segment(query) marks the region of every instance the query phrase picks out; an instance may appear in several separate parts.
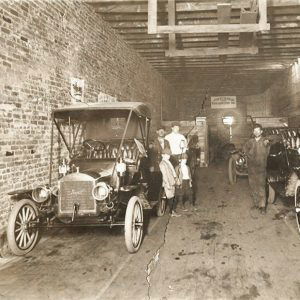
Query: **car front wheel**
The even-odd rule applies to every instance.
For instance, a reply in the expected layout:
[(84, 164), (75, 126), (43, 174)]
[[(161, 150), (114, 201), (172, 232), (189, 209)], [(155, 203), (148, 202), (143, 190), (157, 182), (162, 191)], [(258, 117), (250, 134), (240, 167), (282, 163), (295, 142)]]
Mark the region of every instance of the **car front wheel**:
[(236, 169), (236, 165), (235, 160), (231, 157), (229, 158), (228, 167), (228, 176), (230, 184), (235, 184), (237, 181)]
[(295, 193), (295, 205), (296, 219), (298, 227), (299, 233), (300, 231), (300, 184), (299, 182), (296, 186)]
[(271, 204), (269, 203), (275, 204), (276, 200), (276, 194), (274, 189), (270, 184), (269, 182), (268, 187), (268, 203)]
[(127, 207), (125, 217), (125, 241), (127, 249), (129, 253), (134, 253), (138, 251), (140, 247), (142, 241), (143, 233), (143, 210), (142, 205), (138, 197), (137, 196), (133, 196), (129, 201)]
[(34, 248), (37, 243), (39, 235), (39, 229), (34, 226), (38, 220), (38, 210), (35, 204), (32, 200), (28, 199), (23, 199), (16, 203), (13, 208), (11, 212), (8, 220), (7, 233), (7, 238), (9, 247), (15, 255), (24, 255), (29, 252)]

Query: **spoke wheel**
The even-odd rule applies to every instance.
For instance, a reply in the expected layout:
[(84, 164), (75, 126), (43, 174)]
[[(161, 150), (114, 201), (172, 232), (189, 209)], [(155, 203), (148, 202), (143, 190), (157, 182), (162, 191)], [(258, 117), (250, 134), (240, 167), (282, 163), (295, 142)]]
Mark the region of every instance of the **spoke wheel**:
[(143, 209), (139, 199), (137, 196), (133, 196), (129, 201), (127, 206), (125, 218), (125, 241), (127, 249), (129, 253), (134, 253), (138, 251), (140, 247), (142, 241), (143, 233)]
[(166, 202), (167, 200), (164, 189), (162, 187), (160, 190), (159, 196), (158, 203), (156, 207), (156, 215), (159, 217), (163, 216), (165, 214), (166, 208)]
[(38, 240), (39, 234), (39, 229), (33, 226), (33, 222), (36, 222), (38, 219), (38, 212), (37, 208), (35, 204), (32, 200), (28, 199), (23, 199), (15, 204), (11, 212), (8, 220), (7, 233), (7, 238), (9, 247), (15, 255), (24, 255), (32, 250), (35, 246)]
[(231, 157), (230, 156), (228, 163), (228, 176), (230, 184), (235, 184), (237, 181), (236, 169), (236, 165), (235, 160)]
[(274, 204), (276, 201), (276, 195), (275, 191), (271, 185), (269, 183), (268, 186), (268, 203), (270, 203)]
[(298, 227), (299, 233), (300, 231), (300, 183), (298, 183), (296, 187), (295, 194), (295, 205), (296, 219)]

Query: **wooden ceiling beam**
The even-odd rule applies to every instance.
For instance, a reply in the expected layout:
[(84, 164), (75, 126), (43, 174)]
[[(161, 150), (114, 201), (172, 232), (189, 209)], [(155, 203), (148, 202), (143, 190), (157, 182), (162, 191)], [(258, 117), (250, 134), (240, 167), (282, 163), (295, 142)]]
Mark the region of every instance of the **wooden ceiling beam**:
[(204, 48), (193, 48), (181, 50), (169, 50), (165, 51), (166, 56), (171, 57), (179, 57), (200, 56), (213, 56), (226, 55), (245, 54), (249, 54), (253, 55), (258, 53), (258, 48), (256, 47), (240, 48), (241, 47), (220, 48), (210, 48), (206, 47)]
[[(174, 0), (168, 0), (168, 25), (171, 26), (175, 25), (176, 21), (176, 5)], [(169, 40), (168, 42), (169, 44), (168, 48), (170, 49), (168, 50), (172, 50), (176, 48), (176, 36), (174, 33), (170, 33), (168, 36)]]
[[(137, 44), (162, 43), (168, 40), (166, 36), (162, 35), (158, 37), (152, 35), (142, 34), (129, 34), (124, 36), (124, 40), (133, 45)], [(293, 33), (286, 32), (285, 34), (279, 34), (267, 35), (265, 34), (256, 36), (258, 41), (272, 41), (281, 43), (282, 42), (286, 42), (286, 40), (292, 40), (300, 38), (300, 27), (299, 32)], [(216, 35), (207, 36), (195, 35), (181, 35), (181, 42), (217, 42), (218, 40)], [(239, 39), (238, 35), (229, 35), (229, 41), (238, 41)]]
[[(223, 3), (225, 4), (218, 4), (217, 7), (217, 16), (218, 24), (228, 24), (230, 23), (231, 15), (231, 4)], [(218, 33), (218, 47), (220, 48), (224, 48), (228, 47), (228, 42), (229, 34), (227, 33)]]
[[(134, 5), (124, 4), (106, 5), (96, 6), (94, 11), (101, 13), (134, 13), (138, 12), (145, 13), (149, 12), (148, 8), (149, 4), (152, 0), (148, 0), (148, 5), (146, 3), (142, 4), (132, 4)], [(217, 4), (220, 2), (216, 1), (199, 2), (195, 2), (189, 1), (191, 2), (176, 3), (176, 12), (187, 12), (204, 11), (217, 10)], [(233, 9), (250, 8), (250, 0), (232, 0), (231, 3)], [(160, 12), (168, 12), (168, 7), (167, 0), (163, 3), (156, 3), (158, 8), (157, 11)]]
[[(85, 3), (92, 4), (96, 11), (102, 13), (138, 13), (136, 12), (144, 13), (148, 13), (147, 1), (122, 1), (124, 0), (116, 1), (90, 1), (86, 0)], [(177, 0), (176, 7), (177, 12), (212, 11), (217, 11), (217, 5), (221, 1), (215, 1), (199, 2), (195, 1), (185, 2), (181, 3)], [(300, 5), (299, 0), (267, 0), (267, 8), (273, 7), (272, 8), (280, 7), (295, 6)], [(244, 8), (249, 9), (251, 6), (251, 0), (232, 0), (231, 3), (233, 9), (239, 9)], [(158, 12), (168, 12), (167, 3), (168, 0), (156, 2), (158, 7)], [(225, 3), (228, 1), (224, 0), (221, 2)]]
[(157, 33), (213, 33), (223, 33), (244, 32), (255, 32), (269, 30), (271, 25), (267, 24), (263, 26), (259, 24), (224, 24), (216, 25), (218, 24), (214, 25), (182, 25), (168, 26), (164, 25), (160, 26), (157, 26)]
[[(300, 14), (300, 6), (298, 7), (289, 7), (288, 10), (283, 8), (277, 9), (273, 9), (268, 12), (268, 22), (289, 22), (290, 18), (297, 18)], [(147, 13), (101, 13), (105, 20), (112, 22), (130, 22), (134, 21), (147, 22)], [(205, 12), (192, 12), (184, 13), (176, 12), (176, 19), (179, 21), (189, 21), (201, 19), (204, 20), (216, 20), (217, 17), (215, 12), (209, 12), (203, 11)], [(231, 10), (231, 22), (240, 19), (240, 10)], [(158, 12), (158, 18), (157, 16), (158, 21), (163, 20), (167, 20), (167, 12)]]
[[(156, 59), (149, 59), (149, 63), (151, 60), (151, 64), (156, 65), (168, 65), (173, 66), (171, 65), (178, 64), (183, 65), (186, 63), (194, 62), (199, 63), (204, 63), (202, 62), (209, 63), (219, 63), (218, 59), (206, 57), (190, 57), (190, 58), (184, 61), (176, 60), (169, 61)], [(275, 56), (263, 57), (258, 57), (254, 59), (250, 59), (249, 55), (248, 57), (234, 57), (236, 58), (230, 57), (228, 58), (228, 62), (233, 61), (242, 62), (246, 62), (261, 61), (259, 62), (275, 61), (279, 63), (282, 64), (288, 63), (292, 58), (293, 57), (287, 58), (288, 57), (282, 58), (281, 58), (280, 62), (279, 62), (277, 57)]]

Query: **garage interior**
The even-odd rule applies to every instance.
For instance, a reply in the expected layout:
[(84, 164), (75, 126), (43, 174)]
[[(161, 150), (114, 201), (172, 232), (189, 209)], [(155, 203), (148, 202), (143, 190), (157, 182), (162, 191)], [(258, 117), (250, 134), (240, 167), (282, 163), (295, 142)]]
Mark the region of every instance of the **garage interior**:
[[(0, 267), (1, 271), (0, 296), (4, 299), (39, 299), (47, 296), (51, 299), (286, 299), (300, 299), (299, 264), (299, 235), (294, 221), (282, 213), (289, 211), (283, 202), (276, 208), (272, 208), (265, 218), (249, 215), (250, 197), (246, 179), (231, 187), (227, 182), (226, 161), (217, 157), (221, 146), (231, 142), (239, 146), (249, 137), (249, 116), (265, 126), (284, 126), (299, 128), (300, 112), (300, 0), (234, 0), (230, 1), (186, 0), (33, 0), (0, 0), (1, 39), (0, 52), (1, 65), (0, 86), (0, 153)], [(197, 118), (204, 118), (207, 125), (208, 147), (206, 157), (206, 166), (198, 169), (199, 191), (198, 212), (171, 219), (163, 217), (160, 224), (150, 221), (150, 234), (144, 238), (146, 247), (133, 258), (122, 249), (122, 234), (92, 231), (68, 232), (60, 236), (50, 234), (33, 252), (21, 259), (16, 259), (7, 254), (6, 229), (8, 215), (14, 203), (8, 193), (13, 190), (33, 188), (48, 180), (51, 125), (51, 110), (73, 104), (71, 85), (74, 80), (83, 84), (80, 101), (85, 103), (127, 101), (141, 101), (152, 107), (152, 135), (157, 124), (182, 121), (184, 134), (191, 129)], [(235, 98), (235, 107), (212, 108), (211, 99)], [(222, 123), (225, 116), (234, 116), (235, 122), (230, 129)], [(35, 281), (30, 291), (22, 296), (22, 290), (28, 283), (24, 278)], [(79, 275), (71, 284), (65, 280), (65, 272)], [(53, 282), (50, 291), (46, 288), (49, 280)], [(82, 258), (90, 250), (91, 256)]]

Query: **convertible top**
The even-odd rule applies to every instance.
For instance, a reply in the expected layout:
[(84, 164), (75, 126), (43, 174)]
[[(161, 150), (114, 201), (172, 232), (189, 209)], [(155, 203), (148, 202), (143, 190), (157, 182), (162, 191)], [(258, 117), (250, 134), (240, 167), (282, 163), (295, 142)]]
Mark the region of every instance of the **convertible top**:
[(110, 102), (108, 103), (82, 103), (53, 110), (52, 115), (55, 118), (62, 118), (64, 119), (69, 117), (79, 119), (95, 115), (114, 115), (117, 111), (121, 111), (126, 115), (132, 110), (137, 116), (151, 118), (151, 114), (149, 106), (147, 104), (140, 102)]

